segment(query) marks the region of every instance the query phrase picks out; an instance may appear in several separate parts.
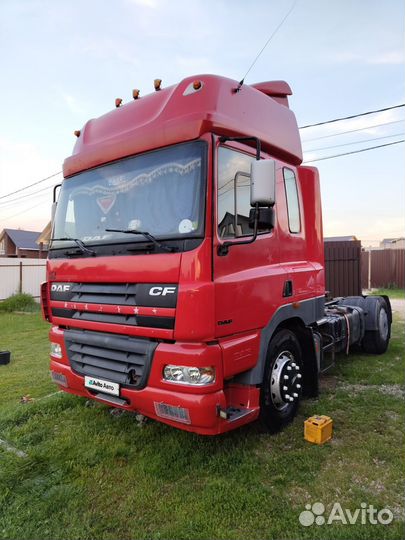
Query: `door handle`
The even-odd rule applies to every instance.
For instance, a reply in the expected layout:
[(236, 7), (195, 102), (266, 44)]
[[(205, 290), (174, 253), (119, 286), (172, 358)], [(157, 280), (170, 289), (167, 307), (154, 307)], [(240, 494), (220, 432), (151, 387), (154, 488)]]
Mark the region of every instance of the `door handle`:
[(283, 297), (289, 297), (293, 295), (293, 284), (292, 280), (286, 280), (284, 284), (283, 291)]

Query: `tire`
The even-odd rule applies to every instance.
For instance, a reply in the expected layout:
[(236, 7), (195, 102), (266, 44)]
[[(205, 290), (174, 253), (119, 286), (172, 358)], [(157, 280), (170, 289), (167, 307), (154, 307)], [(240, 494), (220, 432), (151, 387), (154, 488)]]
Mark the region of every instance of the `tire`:
[(296, 414), (302, 393), (303, 375), (302, 353), (299, 342), (294, 333), (286, 329), (282, 329), (273, 336), (269, 346), (268, 353), (260, 399), (261, 410), (260, 419), (262, 425), (269, 433), (276, 433), (281, 430), (292, 421)]
[(384, 299), (380, 297), (368, 297), (368, 299), (372, 299), (372, 301), (376, 303), (375, 314), (377, 330), (367, 330), (362, 341), (362, 347), (364, 352), (372, 354), (381, 354), (385, 353), (388, 347), (390, 335), (390, 327), (391, 325), (386, 304)]

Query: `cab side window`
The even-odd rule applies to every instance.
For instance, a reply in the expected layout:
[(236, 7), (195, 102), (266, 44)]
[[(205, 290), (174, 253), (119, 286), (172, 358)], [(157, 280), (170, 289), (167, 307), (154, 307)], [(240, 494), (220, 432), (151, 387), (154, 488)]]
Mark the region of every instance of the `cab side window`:
[[(249, 226), (249, 214), (251, 209), (250, 200), (250, 163), (256, 159), (254, 157), (225, 147), (218, 147), (218, 154), (218, 234), (220, 238), (234, 238), (253, 234), (253, 230)], [(269, 232), (270, 229), (260, 229), (260, 232)]]
[(301, 223), (300, 210), (297, 186), (296, 177), (294, 171), (284, 167), (283, 172), (285, 189), (287, 204), (288, 217), (289, 229), (291, 233), (297, 233), (301, 232)]

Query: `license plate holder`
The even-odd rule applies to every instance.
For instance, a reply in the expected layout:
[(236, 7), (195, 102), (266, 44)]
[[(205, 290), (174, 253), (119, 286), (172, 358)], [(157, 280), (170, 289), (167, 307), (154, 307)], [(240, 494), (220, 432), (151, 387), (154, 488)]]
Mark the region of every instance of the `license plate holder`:
[(86, 388), (99, 392), (116, 396), (120, 396), (120, 384), (93, 377), (85, 376), (85, 382), (84, 384)]

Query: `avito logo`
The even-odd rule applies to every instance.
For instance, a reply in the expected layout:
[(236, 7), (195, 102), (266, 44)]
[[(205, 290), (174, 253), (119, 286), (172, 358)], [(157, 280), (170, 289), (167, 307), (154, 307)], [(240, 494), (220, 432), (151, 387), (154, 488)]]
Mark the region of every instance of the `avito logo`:
[(387, 508), (379, 510), (372, 505), (362, 502), (359, 509), (351, 510), (346, 508), (344, 509), (338, 501), (334, 503), (331, 510), (328, 515), (325, 515), (325, 505), (321, 502), (305, 505), (306, 510), (302, 511), (299, 516), (299, 520), (302, 526), (308, 527), (314, 524), (320, 526), (326, 524), (328, 525), (334, 523), (339, 522), (345, 525), (350, 525), (358, 523), (363, 524), (378, 524), (387, 525), (391, 523), (393, 519), (393, 514), (391, 510)]

